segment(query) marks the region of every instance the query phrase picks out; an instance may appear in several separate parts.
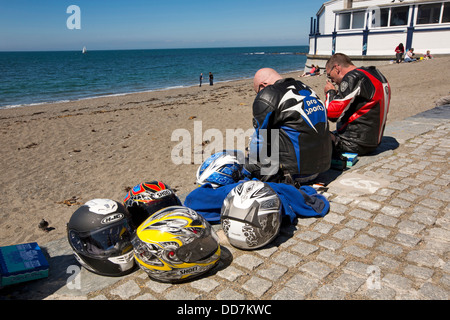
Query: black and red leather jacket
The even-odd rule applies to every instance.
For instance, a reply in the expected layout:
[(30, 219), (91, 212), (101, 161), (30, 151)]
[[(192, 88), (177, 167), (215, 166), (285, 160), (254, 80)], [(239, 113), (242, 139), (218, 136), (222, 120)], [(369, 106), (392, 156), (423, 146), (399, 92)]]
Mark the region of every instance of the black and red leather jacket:
[(363, 154), (373, 151), (380, 143), (382, 138), (388, 114), (391, 92), (389, 84), (386, 78), (382, 75), (380, 71), (374, 67), (361, 67), (353, 70), (347, 73), (340, 84), (338, 91), (333, 90), (329, 90), (326, 95), (326, 104), (328, 119), (331, 121), (337, 122), (336, 127), (338, 135), (341, 139), (346, 141), (346, 146), (352, 146), (353, 150), (344, 150), (347, 151)]

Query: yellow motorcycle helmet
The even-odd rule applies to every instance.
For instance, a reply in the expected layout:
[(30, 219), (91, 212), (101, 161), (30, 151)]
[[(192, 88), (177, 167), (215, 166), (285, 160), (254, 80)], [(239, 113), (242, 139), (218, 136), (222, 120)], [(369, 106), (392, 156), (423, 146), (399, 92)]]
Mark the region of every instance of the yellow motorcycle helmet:
[(163, 282), (179, 282), (196, 277), (212, 269), (220, 259), (221, 250), (217, 235), (208, 222), (200, 215), (192, 209), (181, 206), (172, 206), (160, 210), (143, 222), (138, 228), (132, 241), (135, 259), (141, 269), (147, 273), (151, 279)]

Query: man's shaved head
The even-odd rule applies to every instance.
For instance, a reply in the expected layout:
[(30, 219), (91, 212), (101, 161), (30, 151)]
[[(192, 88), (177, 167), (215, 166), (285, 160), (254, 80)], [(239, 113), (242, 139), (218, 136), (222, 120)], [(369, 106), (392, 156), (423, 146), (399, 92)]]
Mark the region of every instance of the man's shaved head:
[(271, 85), (282, 78), (278, 72), (273, 69), (269, 68), (263, 68), (259, 70), (258, 70), (255, 75), (253, 84), (255, 92), (257, 93), (264, 88), (269, 85)]

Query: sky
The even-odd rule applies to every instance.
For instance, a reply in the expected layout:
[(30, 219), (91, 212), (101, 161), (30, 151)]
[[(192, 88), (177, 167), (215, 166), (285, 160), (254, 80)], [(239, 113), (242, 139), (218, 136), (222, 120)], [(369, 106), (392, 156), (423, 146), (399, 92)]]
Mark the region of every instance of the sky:
[[(31, 51), (80, 50), (84, 46), (91, 50), (135, 49), (186, 48), (269, 46), (307, 45), (310, 28), (310, 20), (320, 8), (322, 1), (288, 0), (228, 0), (224, 1), (212, 0), (207, 1), (201, 0), (125, 0), (0, 0), (0, 51)], [(74, 11), (66, 9), (73, 4), (79, 8), (79, 15)]]

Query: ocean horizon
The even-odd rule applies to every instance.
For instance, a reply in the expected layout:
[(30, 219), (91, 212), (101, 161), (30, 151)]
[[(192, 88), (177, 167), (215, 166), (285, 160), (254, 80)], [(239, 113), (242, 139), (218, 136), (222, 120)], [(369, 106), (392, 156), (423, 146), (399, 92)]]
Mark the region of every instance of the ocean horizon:
[(103, 50), (87, 51), (83, 54), (81, 49), (77, 51), (40, 51), (0, 52), (0, 109), (47, 103), (78, 100), (106, 96), (123, 95), (131, 93), (164, 90), (175, 88), (198, 86), (200, 74), (203, 73), (203, 86), (209, 86), (209, 71), (213, 74), (215, 83), (252, 78), (254, 74), (259, 68), (270, 67), (281, 73), (304, 70), (309, 46), (274, 46), (270, 47), (201, 48), (197, 49), (167, 49)]

